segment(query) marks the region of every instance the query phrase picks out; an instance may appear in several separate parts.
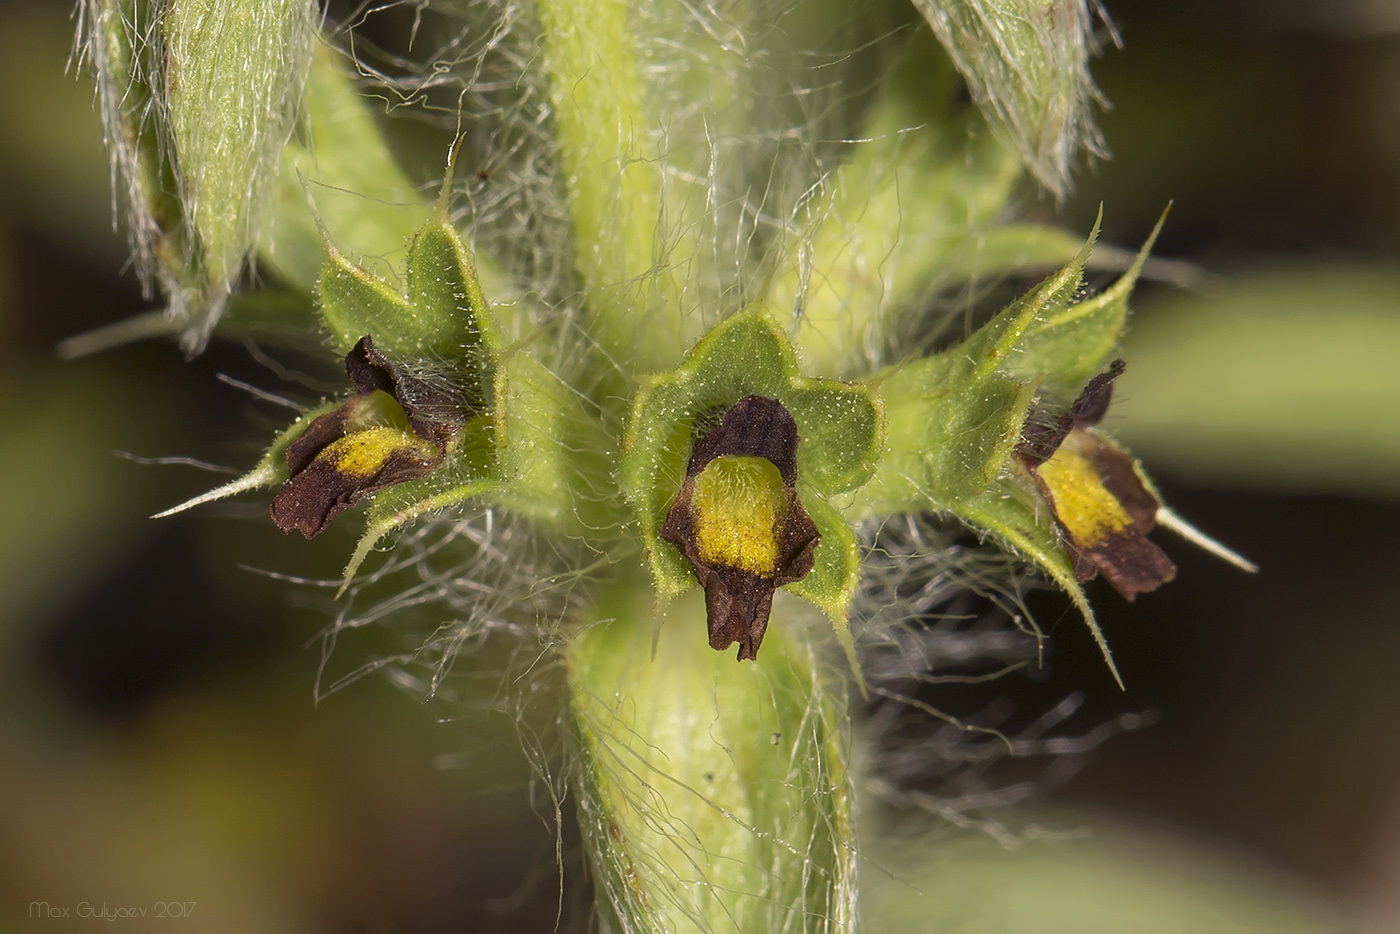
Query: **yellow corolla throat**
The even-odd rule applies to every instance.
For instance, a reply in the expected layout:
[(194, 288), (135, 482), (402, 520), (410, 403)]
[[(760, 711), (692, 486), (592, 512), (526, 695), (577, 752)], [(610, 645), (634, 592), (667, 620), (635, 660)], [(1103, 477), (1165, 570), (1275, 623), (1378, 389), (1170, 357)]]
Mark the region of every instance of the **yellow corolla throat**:
[(1052, 499), (1057, 518), (1071, 538), (1084, 547), (1094, 548), (1110, 536), (1121, 532), (1133, 525), (1133, 520), (1120, 502), (1105, 487), (1098, 472), (1084, 455), (1064, 444), (1052, 456), (1037, 467), (1036, 471)]
[(376, 476), (391, 456), (397, 453), (406, 453), (431, 462), (438, 454), (437, 448), (409, 432), (389, 427), (377, 427), (354, 432), (336, 440), (325, 448), (316, 458), (331, 464), (337, 472), (356, 479), (365, 480)]
[(765, 457), (721, 456), (715, 458), (695, 477), (691, 504), (695, 520), (695, 545), (701, 559), (706, 562), (738, 568), (766, 578), (774, 576), (779, 557), (778, 530), (787, 517), (787, 493), (778, 467)]

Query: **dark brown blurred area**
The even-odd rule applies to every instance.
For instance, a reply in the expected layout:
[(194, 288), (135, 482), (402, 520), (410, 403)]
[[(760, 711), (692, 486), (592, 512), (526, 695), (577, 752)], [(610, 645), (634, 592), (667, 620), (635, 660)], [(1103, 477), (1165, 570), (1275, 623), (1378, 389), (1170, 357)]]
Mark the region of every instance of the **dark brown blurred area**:
[[(196, 903), (180, 930), (373, 932), (552, 931), (559, 911), (553, 828), (525, 792), (530, 774), (505, 716), (423, 705), (374, 677), (313, 703), (328, 592), (270, 578), (255, 569), (318, 580), (336, 576), (352, 533), (337, 529), (310, 544), (277, 533), (256, 497), (160, 521), (145, 518), (223, 480), (187, 466), (136, 464), (113, 451), (247, 467), (285, 414), (218, 378), (219, 373), (264, 387), (279, 381), (241, 345), (218, 344), (188, 363), (171, 344), (144, 343), (65, 363), (54, 355), (59, 340), (147, 308), (112, 225), (107, 166), (87, 79), (63, 71), (73, 30), (66, 1), (0, 4), (0, 120), (16, 129), (0, 136), (0, 728), (0, 930), (41, 930), (30, 905)], [(1104, 586), (1091, 591), (1128, 688), (1119, 693), (1078, 619), (1052, 600), (1042, 605), (1055, 640), (1047, 677), (1031, 687), (1049, 700), (1083, 688), (1086, 722), (1131, 710), (1155, 712), (1158, 724), (1107, 742), (1049, 804), (1197, 841), (1285, 871), (1376, 930), (1400, 930), (1400, 618), (1400, 500), (1381, 492), (1212, 482), (1179, 470), (1158, 477), (1173, 507), (1260, 564), (1252, 577), (1162, 536), (1181, 569), (1176, 582), (1129, 605)], [(1400, 248), (1400, 3), (1299, 3), (1121, 0), (1107, 5), (1126, 46), (1098, 60), (1094, 71), (1112, 107), (1101, 122), (1114, 158), (1085, 173), (1061, 221), (1087, 231), (1102, 201), (1106, 241), (1136, 246), (1169, 200), (1175, 207), (1156, 252), (1220, 274), (1328, 262), (1392, 265)], [(398, 651), (387, 635), (365, 633), (355, 652)], [(1145, 285), (1142, 304), (1167, 290)]]

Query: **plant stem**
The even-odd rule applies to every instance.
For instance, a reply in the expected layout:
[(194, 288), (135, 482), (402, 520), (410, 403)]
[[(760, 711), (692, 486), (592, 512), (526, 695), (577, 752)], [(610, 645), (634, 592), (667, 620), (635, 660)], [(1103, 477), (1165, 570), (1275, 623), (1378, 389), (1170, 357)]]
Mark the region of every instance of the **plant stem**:
[(575, 262), (587, 299), (592, 332), (604, 353), (636, 373), (673, 365), (684, 349), (680, 307), (665, 284), (666, 271), (654, 263), (663, 174), (650, 137), (650, 123), (636, 45), (625, 0), (541, 0), (537, 5), (544, 37), (555, 125), (575, 233)]
[(757, 662), (737, 664), (729, 654), (710, 651), (698, 637), (705, 625), (703, 602), (694, 590), (658, 614), (650, 586), (620, 583), (598, 601), (590, 622), (567, 649), (570, 686), (580, 755), (579, 812), (596, 868), (601, 902), (610, 902), (623, 931), (712, 932), (846, 931), (853, 923), (855, 878), (843, 700), (828, 693), (801, 619), (806, 610), (796, 599), (780, 599)]

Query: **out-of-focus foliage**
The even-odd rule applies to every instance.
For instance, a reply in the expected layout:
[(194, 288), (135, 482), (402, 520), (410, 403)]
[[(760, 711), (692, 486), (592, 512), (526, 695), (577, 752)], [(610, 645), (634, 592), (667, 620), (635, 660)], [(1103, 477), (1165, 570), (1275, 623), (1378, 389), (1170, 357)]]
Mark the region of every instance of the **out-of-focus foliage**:
[(251, 4), (226, 4), (213, 0), (82, 0), (77, 7), (79, 30), (77, 56), (93, 70), (117, 199), (121, 200), (135, 267), (148, 288), (157, 283), (170, 321), (183, 330), (183, 345), (194, 353), (203, 349), (240, 277), (265, 218), (265, 205), (282, 153), (297, 118), (319, 16), (316, 4), (307, 0), (272, 0)]
[(1093, 108), (1101, 100), (1089, 72), (1088, 61), (1093, 40), (1091, 3), (1085, 0), (913, 0), (952, 56), (974, 99), (1009, 138), (1039, 182), (1060, 198), (1071, 188), (1070, 175), (1082, 151), (1092, 156), (1104, 155), (1103, 140), (1096, 125)]
[(1113, 415), (1116, 431), (1148, 461), (1185, 476), (1242, 484), (1390, 496), (1400, 492), (1400, 275), (1379, 267), (1321, 267), (1258, 273), (1213, 284), (1202, 294), (1180, 293), (1163, 296), (1139, 311), (1128, 343), (1130, 365), (1120, 384), (1120, 404)]
[(910, 838), (871, 854), (865, 869), (864, 909), (872, 930), (913, 934), (1124, 934), (1340, 934), (1352, 930), (1307, 893), (1289, 885), (1284, 879), (1248, 868), (1225, 855), (1192, 848), (1139, 831), (1103, 826), (1091, 837), (1032, 840), (1010, 849), (990, 839), (970, 838), (932, 849)]

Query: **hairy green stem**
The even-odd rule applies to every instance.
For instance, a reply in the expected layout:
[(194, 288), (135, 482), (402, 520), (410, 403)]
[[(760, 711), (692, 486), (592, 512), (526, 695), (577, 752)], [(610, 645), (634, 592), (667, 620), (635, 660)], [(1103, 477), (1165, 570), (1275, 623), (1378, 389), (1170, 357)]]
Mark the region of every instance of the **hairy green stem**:
[(847, 718), (841, 697), (827, 691), (820, 660), (805, 637), (803, 616), (815, 616), (795, 599), (780, 597), (758, 661), (737, 665), (729, 654), (712, 652), (703, 645), (704, 603), (695, 591), (657, 611), (651, 586), (619, 584), (599, 600), (586, 626), (567, 648), (572, 704), (581, 756), (578, 784), (580, 819), (590, 847), (602, 895), (624, 931), (708, 932), (850, 931), (854, 915), (855, 869), (847, 756)]
[(666, 272), (654, 270), (663, 170), (650, 141), (650, 122), (634, 33), (625, 0), (542, 0), (537, 4), (544, 37), (554, 119), (575, 234), (576, 269), (588, 298), (588, 315), (601, 350), (640, 373), (672, 363), (684, 349), (679, 306), (664, 282)]

